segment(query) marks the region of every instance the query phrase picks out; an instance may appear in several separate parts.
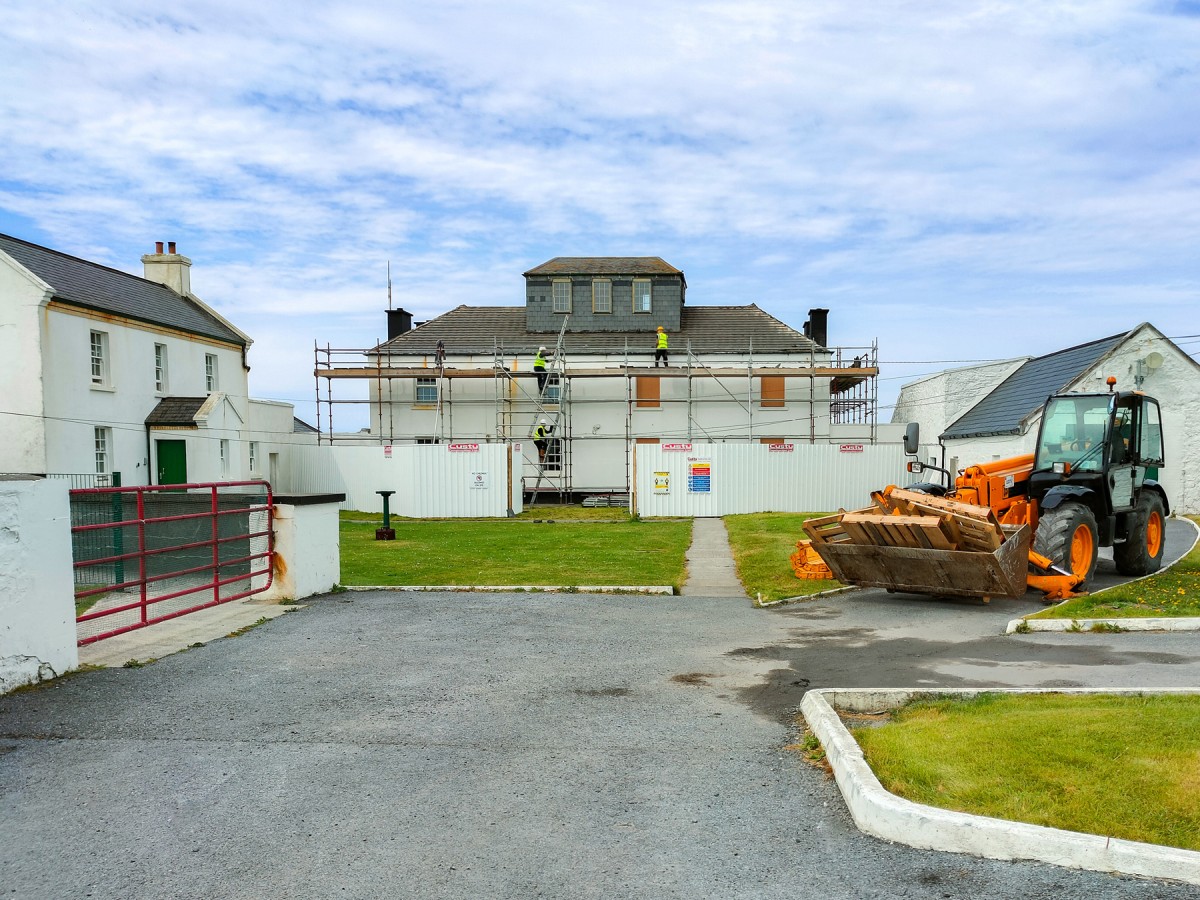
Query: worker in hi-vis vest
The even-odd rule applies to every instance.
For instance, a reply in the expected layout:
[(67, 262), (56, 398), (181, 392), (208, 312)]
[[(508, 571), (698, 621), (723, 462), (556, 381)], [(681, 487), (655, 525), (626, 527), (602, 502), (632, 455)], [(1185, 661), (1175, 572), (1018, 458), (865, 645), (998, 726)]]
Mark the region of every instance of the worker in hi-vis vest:
[(548, 440), (549, 436), (553, 431), (553, 427), (548, 424), (547, 419), (541, 418), (539, 423), (535, 428), (533, 434), (534, 442), (538, 452), (539, 458), (539, 463), (544, 463), (548, 445)]
[(654, 364), (656, 368), (661, 360), (664, 367), (668, 367), (668, 335), (662, 326), (658, 326), (657, 331), (657, 343), (655, 351)]
[(540, 346), (533, 362), (533, 367), (537, 378), (538, 392), (540, 396), (544, 392), (544, 388), (548, 379), (546, 358), (547, 350), (545, 346)]

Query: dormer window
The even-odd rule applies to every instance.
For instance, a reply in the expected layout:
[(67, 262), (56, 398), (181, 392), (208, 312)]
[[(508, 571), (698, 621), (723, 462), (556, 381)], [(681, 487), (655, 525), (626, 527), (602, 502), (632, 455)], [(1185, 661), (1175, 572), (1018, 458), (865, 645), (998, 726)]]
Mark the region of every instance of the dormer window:
[(635, 279), (633, 282), (633, 313), (650, 313), (652, 310), (652, 282), (648, 279)]
[(552, 283), (553, 313), (564, 313), (569, 314), (571, 311), (571, 282), (567, 279), (556, 280)]
[(592, 282), (593, 300), (593, 313), (612, 313), (612, 286), (611, 281), (604, 279), (597, 279)]

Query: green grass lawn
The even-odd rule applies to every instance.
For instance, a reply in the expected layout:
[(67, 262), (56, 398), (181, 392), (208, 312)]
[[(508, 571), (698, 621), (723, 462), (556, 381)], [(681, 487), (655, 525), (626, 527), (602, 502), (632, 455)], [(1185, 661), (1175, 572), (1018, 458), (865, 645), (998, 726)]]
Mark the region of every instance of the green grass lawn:
[(803, 521), (825, 513), (757, 513), (724, 516), (739, 578), (750, 597), (754, 598), (760, 591), (764, 602), (819, 592), (840, 586), (839, 582), (832, 580), (810, 580), (796, 578), (789, 559), (796, 549), (796, 542), (807, 537), (802, 528)]
[(672, 585), (678, 590), (684, 579), (686, 550), (690, 543), (691, 520), (642, 522), (634, 520), (538, 523), (516, 519), (443, 519), (433, 520), (391, 519), (397, 536), (395, 541), (375, 541), (380, 516), (344, 513), (341, 525), (341, 583), (348, 585)]
[(1147, 697), (989, 694), (970, 700), (941, 700), (917, 703), (898, 711), (888, 725), (852, 729), (872, 769), (887, 790), (918, 803), (1009, 820), (1200, 851), (1200, 697), (1161, 696)]
[[(1175, 617), (1200, 616), (1200, 543), (1182, 559), (1169, 569), (1148, 578), (1109, 589), (1097, 594), (1075, 598), (1027, 617), (1032, 618), (1104, 619), (1126, 617)], [(1192, 521), (1200, 521), (1200, 517), (1191, 516)]]

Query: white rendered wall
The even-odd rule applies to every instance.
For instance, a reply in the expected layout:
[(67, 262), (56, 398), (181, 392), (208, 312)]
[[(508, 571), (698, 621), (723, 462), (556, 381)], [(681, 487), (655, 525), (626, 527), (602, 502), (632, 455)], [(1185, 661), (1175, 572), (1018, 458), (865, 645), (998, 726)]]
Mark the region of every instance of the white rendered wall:
[(275, 570), (271, 588), (257, 597), (261, 599), (298, 599), (329, 591), (340, 579), (339, 506), (336, 502), (307, 505), (278, 504), (274, 508)]
[(34, 479), (26, 480), (0, 480), (0, 694), (23, 685), (55, 677), (79, 666), (74, 608), (68, 484), (58, 479)]
[(0, 473), (47, 473), (45, 434), (43, 427), (44, 401), (42, 380), (41, 319), (45, 314), (42, 304), (51, 293), (51, 289), (0, 250), (0, 358), (5, 362), (0, 367), (0, 394), (5, 412), (0, 412)]
[(890, 421), (897, 424), (919, 423), (922, 442), (936, 443), (940, 435), (954, 422), (1030, 358), (1024, 357), (997, 363), (949, 370), (903, 385)]

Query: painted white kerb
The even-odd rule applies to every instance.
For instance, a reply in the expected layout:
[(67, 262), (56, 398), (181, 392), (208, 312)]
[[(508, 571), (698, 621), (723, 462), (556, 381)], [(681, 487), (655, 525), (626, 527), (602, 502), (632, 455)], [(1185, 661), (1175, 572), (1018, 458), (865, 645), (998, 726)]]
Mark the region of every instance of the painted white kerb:
[(53, 678), (79, 666), (73, 598), (73, 581), (68, 484), (66, 480), (11, 476), (0, 480), (0, 695), (20, 686)]
[[(842, 723), (835, 709), (865, 712), (896, 708), (914, 698), (971, 697), (987, 690), (809, 690), (800, 706), (808, 725), (821, 742), (856, 826), (867, 834), (919, 848), (972, 854), (980, 857), (1011, 860), (1035, 860), (1071, 868), (1120, 873), (1200, 884), (1200, 852), (1116, 839), (955, 812), (913, 803), (886, 792), (866, 762), (860, 747)], [(1196, 694), (1200, 688), (1193, 689), (1004, 691), (1010, 693)]]

